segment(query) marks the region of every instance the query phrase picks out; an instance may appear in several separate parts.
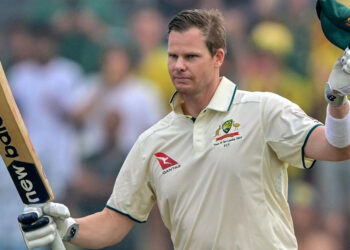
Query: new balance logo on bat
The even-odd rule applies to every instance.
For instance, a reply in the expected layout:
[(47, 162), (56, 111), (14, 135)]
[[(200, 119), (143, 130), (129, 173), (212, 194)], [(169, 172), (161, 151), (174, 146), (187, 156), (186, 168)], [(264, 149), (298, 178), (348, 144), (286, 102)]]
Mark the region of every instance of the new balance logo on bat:
[(3, 124), (3, 120), (0, 116), (0, 140), (4, 146), (5, 156), (9, 158), (13, 158), (18, 157), (18, 153), (16, 148), (15, 147), (11, 145), (11, 138), (6, 128)]
[[(7, 168), (9, 172), (19, 194), (24, 204), (30, 204), (43, 203), (49, 200), (49, 195), (46, 190), (36, 166), (32, 163), (25, 162), (17, 160), (13, 160)], [(3, 123), (3, 120), (0, 116), (0, 140), (4, 147), (5, 155), (7, 158), (16, 159), (20, 159), (17, 149), (11, 144), (11, 137), (9, 133)]]
[(36, 167), (35, 164), (18, 161), (13, 161), (7, 168), (9, 172), (19, 194), (24, 204), (31, 204), (44, 203), (50, 199), (49, 195), (47, 192)]
[[(32, 181), (28, 179), (28, 173), (27, 173), (23, 164), (22, 162), (20, 165), (14, 164), (12, 164), (12, 168), (14, 173), (14, 177), (12, 178), (17, 178), (17, 181), (16, 179), (15, 183), (19, 183), (20, 188), (24, 191), (25, 197), (30, 203), (34, 203), (39, 202), (39, 199), (35, 190), (33, 190), (34, 186)], [(22, 190), (19, 190), (20, 194), (21, 193), (20, 191)]]

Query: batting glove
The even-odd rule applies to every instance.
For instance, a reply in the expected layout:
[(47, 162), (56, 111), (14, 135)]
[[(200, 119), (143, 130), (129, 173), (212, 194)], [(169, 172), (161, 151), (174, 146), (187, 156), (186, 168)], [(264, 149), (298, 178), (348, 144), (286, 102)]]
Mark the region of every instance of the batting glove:
[(46, 246), (52, 243), (58, 233), (62, 240), (69, 242), (76, 234), (79, 228), (79, 226), (75, 220), (72, 217), (71, 219), (69, 210), (66, 206), (62, 204), (50, 202), (41, 207), (26, 206), (23, 213), (18, 216), (20, 227), (25, 243), (28, 249), (31, 249)]
[(348, 101), (347, 96), (350, 92), (350, 49), (346, 48), (344, 52), (343, 56), (338, 59), (333, 68), (325, 87), (325, 98), (330, 105), (335, 106), (340, 106)]

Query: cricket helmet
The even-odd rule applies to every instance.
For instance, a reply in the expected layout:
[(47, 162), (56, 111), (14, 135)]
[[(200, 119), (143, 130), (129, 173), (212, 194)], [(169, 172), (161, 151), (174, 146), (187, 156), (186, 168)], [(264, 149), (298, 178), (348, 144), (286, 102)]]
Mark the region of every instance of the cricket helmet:
[(327, 39), (332, 43), (338, 47), (344, 50), (346, 47), (350, 46), (350, 10), (349, 6), (344, 6), (346, 5), (339, 2), (341, 1), (333, 0), (317, 0), (316, 8), (317, 14), (320, 20), (323, 32)]

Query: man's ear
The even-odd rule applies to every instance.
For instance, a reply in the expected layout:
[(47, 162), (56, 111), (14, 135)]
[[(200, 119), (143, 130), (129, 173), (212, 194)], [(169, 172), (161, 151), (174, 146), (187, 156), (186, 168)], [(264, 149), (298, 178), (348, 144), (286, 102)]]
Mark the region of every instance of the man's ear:
[(225, 56), (225, 52), (222, 48), (218, 48), (220, 49), (217, 49), (216, 54), (214, 56), (215, 62), (215, 66), (219, 68), (220, 68), (224, 61)]

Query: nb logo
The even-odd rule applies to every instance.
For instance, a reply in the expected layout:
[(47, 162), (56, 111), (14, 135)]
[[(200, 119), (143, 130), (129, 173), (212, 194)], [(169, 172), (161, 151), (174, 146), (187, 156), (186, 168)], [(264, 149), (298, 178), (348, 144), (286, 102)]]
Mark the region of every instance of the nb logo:
[(329, 100), (333, 102), (334, 100), (335, 102), (336, 96), (332, 95), (328, 95), (327, 97)]

